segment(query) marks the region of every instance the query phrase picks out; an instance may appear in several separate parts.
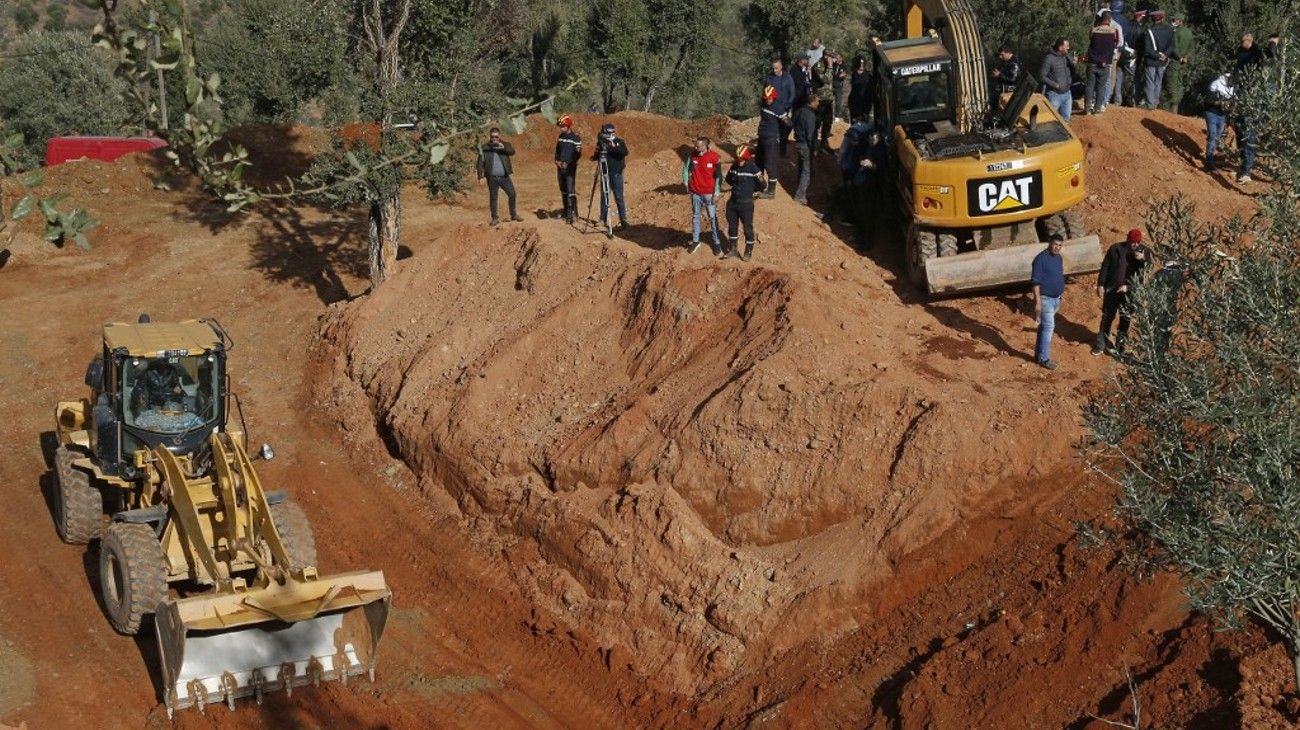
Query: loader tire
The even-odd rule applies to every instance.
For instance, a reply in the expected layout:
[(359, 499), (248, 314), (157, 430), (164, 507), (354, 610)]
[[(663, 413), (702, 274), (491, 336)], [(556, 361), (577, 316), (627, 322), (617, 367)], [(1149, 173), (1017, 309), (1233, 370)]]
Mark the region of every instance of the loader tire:
[(908, 225), (905, 253), (906, 267), (909, 278), (913, 284), (924, 291), (928, 291), (928, 284), (925, 271), (925, 261), (938, 255), (938, 245), (937, 238), (933, 231), (922, 229), (915, 221)]
[(958, 238), (952, 234), (939, 234), (937, 238), (937, 254), (941, 257), (945, 257), (957, 255), (959, 248)]
[(138, 634), (145, 615), (151, 615), (168, 596), (167, 563), (157, 536), (148, 524), (115, 523), (110, 526), (101, 542), (99, 560), (101, 592), (106, 612), (114, 628), (122, 634), (132, 635)]
[(311, 526), (301, 508), (295, 503), (286, 501), (270, 506), (270, 514), (283, 543), (284, 548), (290, 559), (292, 568), (313, 567), (317, 565), (317, 553)]
[(59, 446), (55, 454), (55, 474), (56, 484), (55, 507), (56, 530), (63, 541), (70, 544), (86, 544), (100, 535), (103, 519), (102, 497), (100, 493), (91, 483), (89, 474), (75, 467), (72, 463), (79, 455), (65, 446)]

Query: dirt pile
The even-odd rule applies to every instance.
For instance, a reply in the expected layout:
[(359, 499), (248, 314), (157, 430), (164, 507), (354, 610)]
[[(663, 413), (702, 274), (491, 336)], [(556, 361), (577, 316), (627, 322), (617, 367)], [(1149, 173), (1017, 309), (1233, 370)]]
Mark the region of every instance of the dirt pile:
[[(772, 653), (852, 626), (887, 587), (895, 567), (961, 522), (1035, 501), (1044, 476), (1073, 472), (1081, 393), (1027, 366), (1031, 324), (1019, 299), (923, 304), (895, 276), (845, 245), (843, 235), (787, 199), (759, 203), (759, 255), (751, 265), (682, 254), (688, 222), (678, 187), (678, 150), (661, 146), (686, 137), (686, 124), (636, 115), (617, 120), (634, 153), (627, 175), (634, 226), (613, 243), (547, 219), (495, 230), (451, 214), (432, 242), (433, 255), (413, 260), (379, 292), (337, 311), (326, 328), (342, 381), (361, 388), (353, 417), (371, 418), (428, 489), (448, 491), (464, 512), (514, 555), (519, 575), (535, 599), (593, 631), (637, 668), (681, 691), (699, 691)], [(520, 140), (522, 160), (547, 157), (551, 131), (537, 129)], [(1067, 339), (1087, 339), (1082, 327), (1066, 322)], [(1081, 385), (1093, 365), (1063, 380)], [(1104, 165), (1092, 184), (1108, 189)]]

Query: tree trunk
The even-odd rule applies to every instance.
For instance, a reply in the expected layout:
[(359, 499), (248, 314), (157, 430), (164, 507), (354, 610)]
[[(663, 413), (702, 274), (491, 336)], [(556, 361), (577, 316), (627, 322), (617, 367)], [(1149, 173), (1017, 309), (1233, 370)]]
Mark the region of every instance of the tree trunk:
[(368, 231), (370, 277), (372, 290), (382, 284), (390, 274), (397, 257), (397, 251), (400, 243), (401, 213), (400, 195), (395, 193), (390, 197), (370, 204)]

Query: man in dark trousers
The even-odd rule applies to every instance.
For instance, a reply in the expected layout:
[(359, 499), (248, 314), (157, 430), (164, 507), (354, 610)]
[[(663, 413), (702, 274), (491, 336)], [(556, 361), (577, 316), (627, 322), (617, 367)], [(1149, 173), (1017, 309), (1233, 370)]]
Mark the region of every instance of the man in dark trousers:
[(994, 63), (991, 72), (992, 81), (991, 88), (993, 99), (996, 105), (1002, 95), (1014, 92), (1016, 86), (1023, 72), (1023, 68), (1013, 49), (1008, 45), (1003, 45), (999, 50), (997, 59)]
[(791, 122), (783, 129), (782, 146), (782, 155), (787, 154), (789, 137), (792, 130), (793, 115), (797, 110), (806, 106), (813, 93), (814, 88), (809, 57), (805, 51), (796, 55), (795, 65), (791, 70), (791, 76), (794, 92), (790, 110), (791, 116)]
[(753, 219), (755, 192), (766, 188), (766, 176), (753, 161), (754, 151), (747, 145), (742, 145), (737, 149), (736, 160), (726, 174), (726, 181), (732, 190), (725, 209), (728, 226), (728, 247), (726, 253), (726, 257), (736, 257), (738, 253), (738, 235), (742, 223), (746, 242), (744, 252), (739, 255), (742, 260), (750, 261), (756, 241)]
[(758, 134), (759, 149), (757, 162), (766, 172), (767, 188), (756, 195), (760, 198), (774, 199), (781, 156), (780, 149), (783, 122), (781, 113), (777, 112), (780, 92), (774, 85), (767, 85), (763, 92)]
[(692, 242), (687, 253), (694, 253), (700, 245), (701, 216), (707, 214), (712, 236), (712, 249), (715, 255), (721, 257), (724, 253), (721, 244), (716, 211), (716, 199), (721, 190), (722, 172), (722, 165), (720, 157), (716, 151), (711, 150), (711, 140), (706, 137), (700, 137), (695, 140), (694, 150), (688, 155), (682, 170), (682, 180), (690, 196), (692, 204)]
[[(625, 140), (617, 136), (613, 123), (607, 123), (602, 126), (597, 143), (597, 151), (594, 159), (598, 161), (602, 156), (607, 160), (610, 192), (616, 202), (619, 218), (619, 229), (625, 229), (627, 225), (627, 215), (624, 194), (624, 171), (628, 150)], [(608, 221), (609, 209), (609, 202), (602, 187), (600, 217), (602, 222)]]
[(498, 192), (503, 189), (507, 194), (510, 217), (511, 221), (522, 221), (521, 217), (517, 214), (516, 191), (511, 179), (512, 172), (511, 157), (516, 153), (510, 142), (502, 141), (500, 128), (494, 127), (489, 130), (489, 141), (480, 146), (478, 173), (480, 179), (487, 178), (491, 218), (491, 225), (495, 226), (499, 224), (498, 213)]
[(578, 209), (576, 186), (576, 177), (582, 144), (580, 136), (572, 130), (573, 120), (570, 115), (564, 114), (557, 120), (557, 126), (562, 130), (557, 140), (554, 158), (557, 171), (557, 179), (562, 199), (565, 220), (572, 225), (576, 221)]
[(857, 245), (862, 248), (870, 248), (874, 241), (874, 228), (879, 225), (878, 204), (883, 198), (887, 152), (880, 129), (863, 121), (855, 122), (846, 135), (841, 147), (840, 166), (844, 184), (840, 198), (841, 218), (855, 227)]
[[(797, 93), (795, 81), (791, 74), (786, 72), (782, 61), (778, 56), (771, 60), (771, 72), (764, 78), (764, 97), (768, 87), (775, 89), (775, 98), (765, 106), (764, 116), (769, 112), (775, 115), (779, 126), (780, 155), (785, 155), (786, 140), (790, 130), (789, 125), (790, 116), (796, 99)], [(774, 156), (776, 161), (769, 161), (766, 146), (760, 152), (764, 158), (762, 162), (769, 175), (770, 184), (775, 185), (775, 166), (779, 161), (779, 156)]]
[(1031, 265), (1031, 281), (1035, 304), (1035, 316), (1038, 324), (1035, 353), (1036, 362), (1045, 369), (1052, 370), (1056, 369), (1056, 362), (1050, 358), (1051, 339), (1054, 332), (1056, 316), (1065, 287), (1064, 267), (1061, 253), (1064, 243), (1064, 238), (1060, 233), (1051, 235), (1047, 247), (1034, 258)]
[(1128, 233), (1124, 242), (1112, 245), (1106, 253), (1098, 273), (1097, 286), (1098, 295), (1102, 297), (1102, 313), (1100, 330), (1091, 352), (1095, 355), (1100, 355), (1110, 350), (1109, 332), (1117, 314), (1119, 319), (1115, 337), (1113, 353), (1122, 354), (1130, 322), (1130, 315), (1127, 304), (1131, 288), (1138, 280), (1142, 270), (1150, 260), (1150, 252), (1142, 243), (1143, 237), (1140, 229), (1132, 229)]
[(799, 157), (799, 178), (793, 201), (807, 205), (807, 194), (811, 176), (813, 157), (816, 150), (816, 139), (819, 122), (818, 113), (820, 106), (820, 99), (816, 96), (811, 96), (805, 105), (800, 107), (795, 111), (793, 123), (796, 149)]

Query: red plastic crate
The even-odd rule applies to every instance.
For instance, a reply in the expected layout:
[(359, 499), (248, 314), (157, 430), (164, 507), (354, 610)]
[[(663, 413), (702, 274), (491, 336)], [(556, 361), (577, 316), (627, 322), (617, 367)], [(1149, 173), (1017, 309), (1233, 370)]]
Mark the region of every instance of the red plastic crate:
[(67, 161), (87, 158), (111, 162), (126, 154), (133, 152), (154, 150), (166, 146), (166, 142), (162, 138), (152, 137), (109, 137), (87, 136), (64, 136), (51, 139), (47, 142), (45, 161), (46, 166), (56, 165)]

